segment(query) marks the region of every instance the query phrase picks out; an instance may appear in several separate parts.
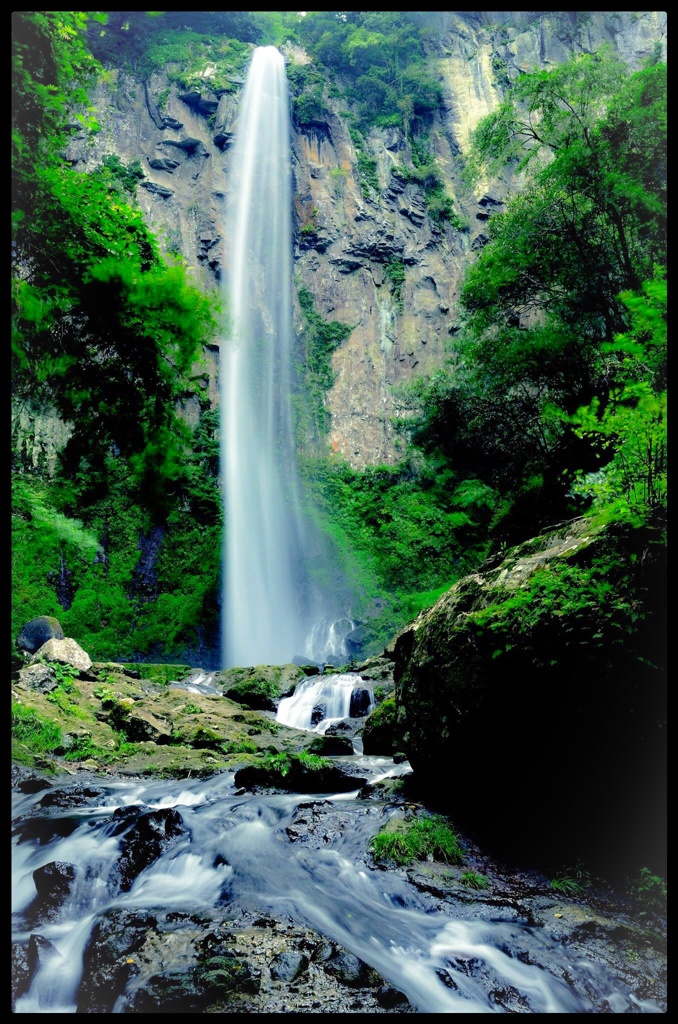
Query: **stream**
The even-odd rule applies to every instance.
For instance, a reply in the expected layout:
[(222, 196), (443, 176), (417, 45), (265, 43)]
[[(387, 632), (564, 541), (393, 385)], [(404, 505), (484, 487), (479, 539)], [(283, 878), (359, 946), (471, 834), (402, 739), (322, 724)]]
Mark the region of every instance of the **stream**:
[[(231, 771), (206, 779), (155, 781), (91, 777), (60, 787), (26, 780), (14, 793), (12, 881), (17, 1013), (140, 1012), (144, 985), (158, 992), (158, 975), (171, 979), (194, 964), (205, 935), (227, 927), (232, 944), (239, 929), (251, 937), (263, 975), (256, 985), (264, 1005), (240, 996), (249, 1012), (321, 1011), (324, 980), (333, 981), (329, 964), (346, 961), (346, 951), (380, 975), (380, 988), (346, 980), (342, 990), (357, 998), (343, 1010), (379, 1009), (373, 998), (381, 992), (381, 1012), (396, 1012), (399, 997), (409, 1013), (530, 1012), (540, 1013), (663, 1012), (661, 1002), (639, 997), (602, 958), (598, 963), (512, 907), (441, 899), (412, 884), (406, 871), (376, 869), (366, 851), (370, 839), (399, 808), (380, 792), (380, 781), (410, 772), (409, 764), (358, 755), (350, 759), (370, 781), (372, 794), (367, 800), (364, 791), (316, 796), (238, 790)], [(315, 1002), (304, 1003), (303, 985), (286, 985), (264, 967), (276, 954), (270, 940), (287, 934), (306, 964)], [(93, 941), (116, 921), (121, 924), (106, 947)], [(322, 960), (328, 940), (337, 960)], [(155, 1005), (151, 1008), (179, 1012), (173, 1005)], [(46, 898), (43, 877), (52, 879)]]

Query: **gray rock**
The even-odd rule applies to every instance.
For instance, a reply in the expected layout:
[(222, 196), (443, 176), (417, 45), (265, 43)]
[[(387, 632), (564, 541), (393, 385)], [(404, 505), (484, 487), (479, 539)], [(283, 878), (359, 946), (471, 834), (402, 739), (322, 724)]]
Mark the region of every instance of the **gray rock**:
[(298, 952), (283, 952), (274, 957), (269, 966), (272, 978), (289, 982), (292, 982), (308, 969), (309, 963), (309, 958), (303, 954)]
[(42, 693), (46, 693), (50, 692), (57, 687), (58, 683), (54, 670), (51, 666), (43, 663), (37, 663), (20, 670), (18, 676), (19, 683), (24, 686)]
[(57, 619), (51, 616), (40, 616), (31, 620), (23, 626), (16, 640), (17, 647), (30, 653), (34, 653), (50, 639), (64, 639), (64, 633)]
[(37, 913), (40, 918), (55, 919), (62, 905), (71, 893), (76, 871), (72, 864), (59, 861), (54, 861), (33, 870), (33, 880), (36, 887), (37, 895), (32, 908), (32, 912)]
[(324, 965), (324, 970), (336, 978), (344, 985), (355, 988), (369, 987), (379, 985), (383, 980), (377, 972), (364, 961), (348, 951), (342, 951), (336, 956), (327, 961)]
[(80, 671), (88, 672), (92, 666), (92, 662), (89, 656), (74, 639), (65, 637), (61, 639), (50, 639), (40, 647), (31, 659), (31, 664), (37, 663), (38, 659), (55, 662), (73, 667)]
[(172, 190), (164, 186), (152, 181), (143, 181), (139, 184), (148, 191), (153, 194), (159, 195), (163, 198), (168, 198), (174, 194)]
[(149, 166), (155, 169), (167, 171), (168, 173), (172, 173), (179, 165), (178, 161), (173, 160), (170, 158), (154, 158), (149, 161)]

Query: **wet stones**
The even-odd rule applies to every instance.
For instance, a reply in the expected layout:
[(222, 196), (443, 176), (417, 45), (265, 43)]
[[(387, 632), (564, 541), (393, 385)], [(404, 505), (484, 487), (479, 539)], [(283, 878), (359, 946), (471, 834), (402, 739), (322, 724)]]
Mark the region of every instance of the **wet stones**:
[[(118, 864), (121, 891), (128, 892), (137, 876), (163, 853), (181, 836), (186, 834), (181, 816), (174, 808), (164, 808), (142, 813), (121, 839), (121, 853)], [(112, 818), (121, 818), (121, 829), (125, 827), (125, 822), (138, 813), (138, 807), (118, 808)]]
[(335, 977), (345, 986), (359, 988), (379, 985), (382, 980), (380, 975), (364, 961), (351, 952), (342, 950), (323, 964), (325, 972)]
[(145, 942), (149, 934), (156, 926), (157, 920), (152, 914), (129, 911), (115, 911), (96, 921), (83, 955), (83, 976), (78, 998), (77, 1013), (110, 1013), (116, 1000), (125, 990), (128, 981), (139, 969), (135, 962), (133, 955)]
[(331, 793), (348, 792), (362, 787), (367, 779), (356, 777), (337, 765), (308, 767), (299, 760), (292, 759), (284, 774), (280, 770), (253, 765), (243, 768), (236, 772), (234, 779), (235, 785), (250, 790), (260, 788), (278, 788), (303, 793)]
[(349, 717), (354, 718), (364, 717), (368, 714), (371, 703), (371, 695), (370, 691), (364, 688), (356, 688), (351, 692), (349, 711)]
[(290, 983), (295, 981), (300, 975), (308, 969), (309, 965), (309, 958), (304, 954), (297, 952), (284, 952), (274, 957), (269, 966), (271, 977), (275, 979), (285, 981)]
[(33, 870), (33, 879), (37, 893), (34, 909), (39, 912), (41, 918), (55, 919), (60, 909), (71, 893), (76, 874), (75, 867), (68, 862), (54, 861)]
[(350, 738), (344, 735), (326, 735), (318, 735), (311, 743), (308, 749), (309, 753), (316, 754), (320, 756), (351, 756), (354, 752), (353, 744)]

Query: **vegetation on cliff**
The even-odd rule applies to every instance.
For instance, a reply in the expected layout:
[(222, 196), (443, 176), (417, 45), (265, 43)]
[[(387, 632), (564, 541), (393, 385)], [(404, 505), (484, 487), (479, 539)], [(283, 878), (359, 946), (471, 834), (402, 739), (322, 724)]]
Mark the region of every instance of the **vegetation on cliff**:
[[(24, 447), (20, 430), (14, 434), (13, 632), (38, 610), (62, 614), (68, 631), (80, 636), (98, 658), (194, 647), (201, 631), (214, 629), (218, 567), (212, 553), (219, 545), (221, 517), (215, 418), (205, 405), (200, 425), (193, 431), (176, 415), (180, 403), (193, 395), (202, 401), (199, 355), (218, 327), (218, 304), (192, 284), (183, 263), (164, 260), (133, 196), (137, 171), (109, 159), (94, 173), (76, 173), (62, 158), (70, 122), (81, 107), (84, 131), (97, 132), (87, 113), (84, 87), (101, 69), (84, 44), (85, 15), (65, 12), (15, 14), (13, 141), (13, 251), (12, 387), (15, 410), (38, 405), (53, 409), (71, 430), (53, 480)], [(166, 538), (160, 557), (144, 564), (144, 552)]]
[[(53, 478), (33, 458), (19, 429), (14, 436), (14, 632), (35, 613), (56, 614), (96, 657), (177, 656), (214, 647), (222, 524), (218, 472), (218, 416), (206, 403), (198, 354), (214, 330), (219, 310), (192, 286), (181, 263), (164, 261), (134, 199), (140, 168), (108, 156), (94, 174), (75, 172), (61, 156), (73, 128), (96, 134), (84, 87), (102, 72), (97, 58), (146, 77), (171, 63), (183, 89), (219, 53), (225, 80), (209, 80), (216, 94), (231, 89), (253, 44), (294, 40), (306, 48), (310, 64), (289, 63), (296, 121), (322, 118), (325, 97), (342, 98), (366, 189), (377, 199), (366, 136), (376, 129), (400, 128), (409, 142), (413, 165), (398, 170), (424, 188), (429, 219), (447, 228), (460, 227), (430, 149), (430, 127), (439, 115), (440, 91), (431, 60), (430, 19), (415, 12), (181, 13), (114, 12), (93, 18), (78, 12), (19, 12), (14, 19), (13, 398), (17, 409), (42, 400), (72, 429)], [(402, 444), (413, 443), (399, 466), (352, 470), (324, 448), (324, 393), (333, 381), (331, 355), (352, 326), (323, 320), (302, 288), (304, 366), (297, 401), (300, 432), (315, 438), (304, 454), (309, 492), (364, 601), (386, 597), (386, 610), (368, 628), (373, 649), (486, 555), (563, 519), (589, 512), (638, 522), (663, 520), (666, 498), (665, 66), (654, 60), (633, 74), (609, 53), (599, 53), (505, 81), (500, 107), (478, 127), (468, 172), (525, 166), (522, 193), (487, 222), (489, 241), (467, 273), (461, 297), (466, 327), (452, 344), (450, 365), (403, 388)], [(396, 307), (403, 303), (404, 264), (394, 259), (384, 267)], [(200, 425), (191, 429), (176, 413), (189, 400), (200, 408)]]
[(447, 367), (410, 385), (403, 398), (419, 415), (405, 425), (424, 451), (440, 453), (462, 474), (473, 474), (498, 492), (497, 512), (490, 529), (495, 543), (514, 543), (543, 527), (601, 504), (614, 505), (619, 515), (663, 517), (666, 499), (665, 335), (666, 68), (658, 63), (632, 74), (610, 53), (577, 57), (553, 71), (522, 75), (505, 102), (476, 128), (470, 171), (500, 165), (537, 167), (520, 195), (488, 222), (489, 243), (467, 273), (461, 296), (466, 324)]

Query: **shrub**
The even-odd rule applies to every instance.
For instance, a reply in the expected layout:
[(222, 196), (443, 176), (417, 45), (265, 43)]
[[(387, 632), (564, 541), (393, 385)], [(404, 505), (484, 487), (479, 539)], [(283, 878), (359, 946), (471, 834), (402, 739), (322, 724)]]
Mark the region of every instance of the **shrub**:
[(376, 860), (389, 860), (403, 866), (414, 860), (426, 860), (430, 857), (434, 860), (452, 864), (461, 864), (463, 860), (463, 849), (460, 838), (444, 817), (437, 815), (424, 818), (416, 818), (408, 822), (404, 822), (393, 831), (385, 830), (378, 833), (371, 839), (370, 846)]
[(466, 870), (461, 876), (461, 882), (471, 888), (478, 889), (478, 890), (487, 888), (489, 884), (489, 881), (486, 876), (481, 873), (476, 872), (472, 870)]

